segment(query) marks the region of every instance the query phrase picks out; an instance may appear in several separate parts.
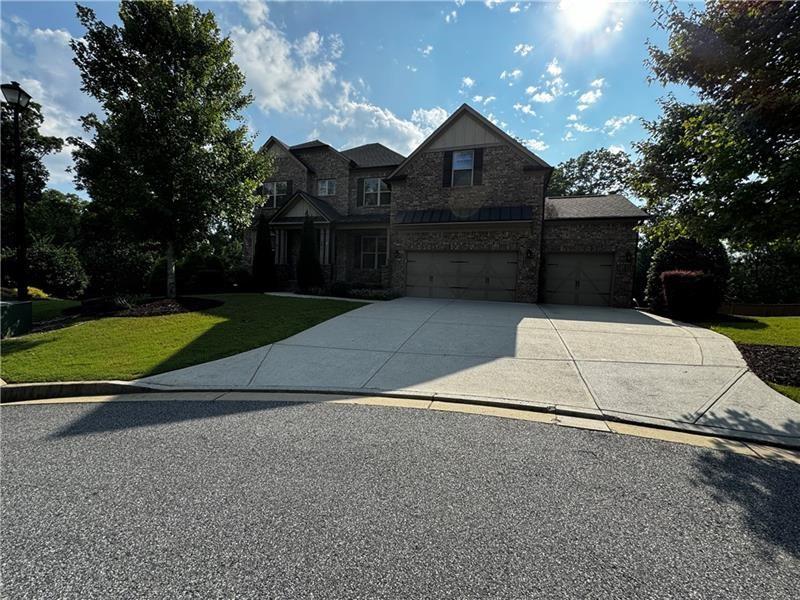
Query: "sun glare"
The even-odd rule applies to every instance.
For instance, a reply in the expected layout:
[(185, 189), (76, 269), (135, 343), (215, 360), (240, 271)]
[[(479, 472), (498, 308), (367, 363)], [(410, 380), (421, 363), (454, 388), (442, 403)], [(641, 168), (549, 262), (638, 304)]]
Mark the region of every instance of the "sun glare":
[(609, 0), (561, 0), (559, 4), (559, 8), (562, 18), (568, 27), (578, 32), (586, 32), (601, 27), (609, 10), (610, 4)]

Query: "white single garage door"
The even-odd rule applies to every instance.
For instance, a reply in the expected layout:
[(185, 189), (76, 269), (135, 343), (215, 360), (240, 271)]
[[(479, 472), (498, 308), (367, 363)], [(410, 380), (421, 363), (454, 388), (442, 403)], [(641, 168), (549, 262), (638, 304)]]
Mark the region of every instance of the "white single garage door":
[(610, 304), (614, 258), (613, 254), (567, 253), (555, 253), (546, 255), (545, 266), (545, 302), (551, 303), (585, 305), (597, 305), (606, 306)]
[(499, 252), (409, 252), (407, 259), (406, 292), (408, 296), (443, 298), (477, 299), (503, 301), (513, 301), (515, 296), (517, 272), (517, 253)]

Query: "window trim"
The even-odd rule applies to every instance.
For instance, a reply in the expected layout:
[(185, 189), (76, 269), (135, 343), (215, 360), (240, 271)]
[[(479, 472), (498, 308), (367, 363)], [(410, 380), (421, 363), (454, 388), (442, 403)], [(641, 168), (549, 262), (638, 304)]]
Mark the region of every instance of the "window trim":
[[(469, 150), (457, 150), (453, 151), (451, 171), (451, 187), (470, 187), (474, 185), (475, 161), (475, 152), (474, 148)], [(456, 155), (461, 153), (465, 154), (468, 153), (471, 155), (470, 179), (469, 184), (460, 184), (456, 185), (455, 180), (455, 175), (456, 171), (462, 172), (468, 169), (456, 169)]]
[[(388, 237), (385, 233), (384, 235), (364, 235), (360, 236), (359, 247), (359, 268), (366, 270), (377, 270), (384, 267), (388, 264)], [(374, 251), (370, 252), (365, 252), (364, 247), (364, 241), (368, 239), (375, 241)], [(371, 266), (365, 266), (365, 254), (374, 256)], [(381, 239), (384, 243), (384, 251), (382, 252), (378, 249)], [(383, 253), (385, 261), (381, 262), (379, 258)]]
[[(371, 207), (377, 207), (389, 205), (391, 204), (391, 189), (382, 177), (364, 177), (364, 190), (362, 202), (362, 206)], [(367, 192), (367, 181), (378, 181), (378, 192)], [(374, 204), (367, 202), (367, 193), (372, 194), (376, 194), (376, 203)], [(388, 200), (383, 200), (381, 199), (388, 196)]]
[[(288, 180), (284, 180), (282, 181), (271, 181), (265, 182), (262, 186), (264, 197), (267, 198), (264, 205), (265, 208), (277, 208), (278, 205), (277, 200), (279, 196), (284, 198), (288, 196)], [(281, 194), (274, 193), (277, 188), (275, 186), (282, 183), (287, 187), (285, 193)], [(273, 194), (269, 195), (267, 192), (267, 185), (273, 185)], [(269, 200), (271, 197), (271, 203)]]
[[(317, 179), (317, 195), (320, 197), (327, 197), (336, 195), (336, 178), (328, 178), (324, 179)], [(320, 191), (320, 184), (326, 183), (326, 193), (322, 194)], [(333, 182), (333, 192), (329, 194), (330, 183)]]

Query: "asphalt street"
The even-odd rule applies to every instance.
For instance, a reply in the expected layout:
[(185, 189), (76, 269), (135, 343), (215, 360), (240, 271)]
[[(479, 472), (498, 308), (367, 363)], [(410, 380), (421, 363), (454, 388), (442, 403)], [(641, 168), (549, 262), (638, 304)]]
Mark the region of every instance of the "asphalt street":
[(739, 598), (790, 598), (800, 590), (800, 466), (651, 440), (484, 416), (380, 407), (327, 404), (282, 405), (254, 402), (147, 402), (2, 407), (2, 596), (8, 598)]

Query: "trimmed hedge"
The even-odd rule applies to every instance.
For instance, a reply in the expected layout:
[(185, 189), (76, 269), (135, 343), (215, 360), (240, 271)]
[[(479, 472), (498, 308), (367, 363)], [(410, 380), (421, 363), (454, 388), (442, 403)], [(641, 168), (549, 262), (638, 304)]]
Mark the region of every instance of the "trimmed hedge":
[(665, 271), (701, 271), (711, 276), (715, 282), (716, 288), (714, 294), (720, 301), (724, 296), (730, 272), (730, 265), (726, 251), (720, 242), (704, 244), (689, 238), (681, 237), (665, 243), (655, 251), (648, 271), (646, 293), (646, 298), (650, 308), (656, 312), (665, 312), (666, 308), (661, 276)]
[(719, 287), (713, 275), (700, 271), (673, 270), (662, 272), (661, 277), (665, 306), (670, 315), (682, 319), (692, 320), (713, 317), (716, 313), (722, 299)]

